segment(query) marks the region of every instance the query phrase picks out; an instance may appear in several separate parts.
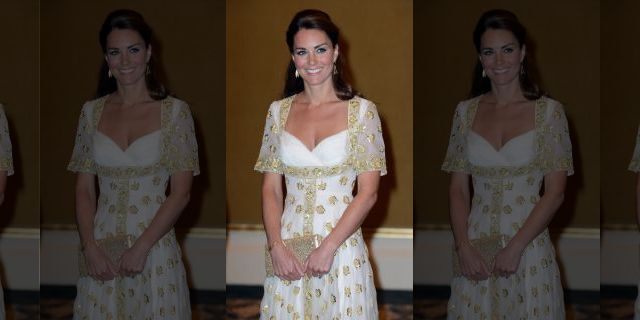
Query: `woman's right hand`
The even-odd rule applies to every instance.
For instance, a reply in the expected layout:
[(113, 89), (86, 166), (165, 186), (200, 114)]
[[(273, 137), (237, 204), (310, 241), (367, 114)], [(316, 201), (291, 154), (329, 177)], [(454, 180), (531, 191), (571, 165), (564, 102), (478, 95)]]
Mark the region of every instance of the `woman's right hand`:
[(284, 244), (280, 243), (272, 247), (270, 252), (274, 271), (274, 274), (278, 277), (285, 280), (292, 281), (301, 279), (304, 275), (304, 268), (302, 264)]
[(106, 281), (114, 279), (118, 274), (118, 269), (114, 263), (97, 244), (94, 243), (86, 246), (83, 250), (88, 275), (97, 280)]
[(457, 250), (460, 268), (463, 275), (464, 276), (469, 279), (478, 281), (485, 280), (492, 274), (488, 267), (486, 263), (478, 251), (469, 244), (465, 244), (460, 246)]

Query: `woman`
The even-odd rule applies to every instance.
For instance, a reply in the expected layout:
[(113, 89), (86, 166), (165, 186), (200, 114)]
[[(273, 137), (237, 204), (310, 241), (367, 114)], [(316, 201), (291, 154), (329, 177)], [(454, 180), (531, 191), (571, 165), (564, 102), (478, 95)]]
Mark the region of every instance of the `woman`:
[[(564, 319), (563, 293), (553, 247), (546, 227), (562, 202), (567, 176), (573, 173), (571, 147), (566, 119), (561, 104), (543, 95), (530, 79), (526, 56), (526, 31), (513, 13), (503, 10), (492, 10), (483, 14), (477, 24), (473, 35), (478, 57), (471, 99), (460, 103), (455, 112), (448, 150), (442, 169), (452, 173), (449, 192), (451, 221), (457, 257), (454, 262), (454, 276), (448, 310), (449, 319)], [(540, 197), (540, 188), (544, 184), (544, 195)], [(471, 175), (473, 184), (471, 189), (469, 179)]]
[[(0, 105), (0, 204), (4, 203), (4, 191), (5, 191), (7, 176), (14, 174), (12, 156), (12, 150), (9, 132), (7, 119), (2, 105)], [(0, 319), (5, 319), (5, 313), (3, 291), (0, 286)]]
[[(265, 173), (262, 187), (263, 205), (263, 217), (268, 243), (267, 265), (271, 265), (271, 273), (268, 269), (261, 306), (261, 319), (377, 319), (378, 315), (372, 272), (360, 226), (375, 202), (380, 176), (387, 173), (380, 121), (374, 104), (358, 96), (344, 79), (339, 51), (339, 31), (326, 13), (316, 10), (305, 10), (296, 14), (288, 27), (286, 38), (291, 56), (284, 93), (285, 99), (271, 103), (267, 117), (261, 150), (254, 170)], [(357, 180), (357, 196), (352, 196), (353, 187)]]
[[(191, 315), (188, 287), (180, 250), (173, 229), (173, 225), (188, 202), (193, 176), (199, 173), (196, 143), (192, 118), (187, 104), (170, 96), (155, 77), (152, 50), (152, 31), (138, 12), (127, 10), (117, 10), (108, 15), (100, 31), (100, 42), (104, 55), (102, 78), (98, 90), (98, 99), (86, 103), (82, 108), (73, 155), (68, 169), (77, 173), (76, 192), (76, 215), (82, 247), (80, 271), (73, 319), (190, 319)], [(97, 175), (99, 196), (94, 188)], [(165, 196), (167, 185), (171, 185), (169, 195)]]
[[(636, 139), (636, 143), (632, 159), (628, 169), (633, 172), (640, 173), (640, 128)], [(640, 175), (638, 175), (636, 189), (636, 203), (637, 209), (636, 207), (637, 220), (640, 226)], [(635, 320), (640, 320), (640, 292), (638, 296), (635, 303)], [(640, 291), (640, 284), (639, 286), (639, 293)]]

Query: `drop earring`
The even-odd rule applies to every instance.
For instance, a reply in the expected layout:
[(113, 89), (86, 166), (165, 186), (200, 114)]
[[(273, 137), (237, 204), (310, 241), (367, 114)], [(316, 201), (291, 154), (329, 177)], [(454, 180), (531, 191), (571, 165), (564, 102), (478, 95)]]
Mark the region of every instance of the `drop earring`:
[(333, 68), (333, 75), (337, 75), (338, 73), (338, 71), (335, 63), (334, 61)]
[(482, 71), (482, 78), (485, 78), (486, 77), (486, 73), (484, 69)]
[(298, 70), (296, 69), (294, 74), (295, 76), (295, 78), (299, 78), (300, 76)]
[(109, 68), (108, 73), (108, 78), (112, 78), (112, 76), (113, 76), (111, 71)]

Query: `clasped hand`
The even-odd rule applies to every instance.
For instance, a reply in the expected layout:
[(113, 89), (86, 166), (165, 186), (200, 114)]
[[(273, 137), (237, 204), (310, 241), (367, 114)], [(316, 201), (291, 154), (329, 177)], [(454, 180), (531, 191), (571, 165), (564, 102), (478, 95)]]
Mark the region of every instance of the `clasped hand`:
[(97, 280), (106, 281), (111, 280), (118, 276), (134, 276), (142, 271), (146, 262), (147, 251), (135, 245), (124, 252), (118, 261), (112, 261), (106, 254), (103, 249), (94, 244), (86, 247), (83, 251), (86, 262), (88, 275)]
[(497, 253), (495, 259), (493, 269), (491, 270), (478, 251), (470, 245), (463, 245), (457, 250), (462, 275), (471, 280), (477, 280), (475, 281), (485, 280), (492, 275), (503, 277), (508, 277), (516, 272), (520, 263), (521, 251), (513, 247), (508, 245)]
[(304, 262), (299, 261), (291, 251), (283, 245), (272, 247), (271, 254), (274, 270), (274, 274), (278, 277), (285, 280), (292, 281), (301, 279), (305, 275), (318, 277), (328, 273), (333, 262), (334, 253), (330, 250), (322, 245), (312, 251)]

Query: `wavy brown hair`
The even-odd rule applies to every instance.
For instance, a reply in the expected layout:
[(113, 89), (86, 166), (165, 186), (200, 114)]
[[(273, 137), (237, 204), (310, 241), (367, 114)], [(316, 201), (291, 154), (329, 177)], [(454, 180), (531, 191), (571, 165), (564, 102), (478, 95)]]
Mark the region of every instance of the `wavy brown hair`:
[[(290, 53), (293, 53), (294, 37), (300, 29), (313, 29), (320, 30), (326, 33), (334, 48), (339, 44), (339, 29), (331, 20), (328, 14), (322, 11), (313, 9), (307, 9), (299, 12), (294, 16), (288, 27), (286, 34), (286, 40)], [(349, 84), (344, 75), (346, 68), (342, 54), (339, 54), (335, 64), (337, 72), (331, 76), (334, 88), (339, 99), (344, 100), (349, 100), (359, 93)], [(290, 60), (286, 73), (285, 86), (283, 92), (284, 98), (300, 92), (304, 91), (304, 81), (300, 78), (296, 78), (294, 74), (296, 70), (294, 63)]]
[[(500, 9), (495, 9), (483, 13), (476, 25), (473, 34), (473, 40), (477, 53), (480, 54), (481, 44), (481, 37), (487, 30), (492, 29), (506, 30), (511, 32), (516, 38), (521, 49), (527, 44), (527, 33), (525, 27), (520, 23), (515, 14), (509, 11)], [(524, 97), (530, 100), (535, 100), (545, 94), (535, 82), (532, 78), (532, 67), (529, 62), (527, 53), (522, 62), (522, 71), (519, 76), (519, 81)], [(470, 95), (472, 97), (478, 96), (491, 91), (491, 84), (489, 78), (481, 76), (483, 70), (481, 62), (477, 60), (473, 73), (473, 80)]]
[[(114, 29), (126, 29), (138, 32), (142, 38), (147, 48), (155, 41), (151, 27), (146, 23), (142, 15), (136, 11), (125, 9), (121, 9), (109, 13), (104, 22), (99, 32), (99, 40), (103, 53), (106, 54), (107, 46), (107, 37)], [(148, 71), (145, 75), (145, 80), (147, 89), (151, 97), (155, 100), (160, 100), (167, 97), (168, 91), (158, 78), (155, 66), (155, 61), (153, 53), (148, 63)], [(115, 79), (108, 77), (109, 68), (104, 58), (102, 64), (100, 71), (97, 92), (97, 96), (100, 97), (111, 93), (117, 91), (117, 84)]]

